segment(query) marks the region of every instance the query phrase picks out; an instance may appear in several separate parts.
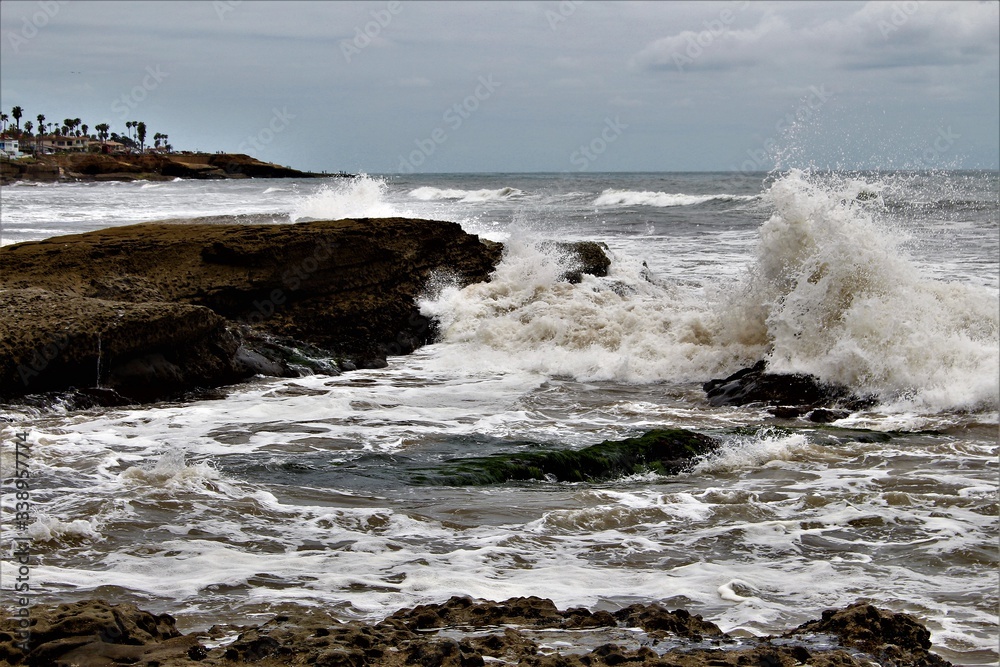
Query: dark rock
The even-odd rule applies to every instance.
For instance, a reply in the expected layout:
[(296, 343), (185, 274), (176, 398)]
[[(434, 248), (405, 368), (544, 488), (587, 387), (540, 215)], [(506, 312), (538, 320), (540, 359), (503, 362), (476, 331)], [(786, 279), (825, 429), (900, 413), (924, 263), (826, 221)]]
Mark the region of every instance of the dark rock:
[(849, 417), (851, 412), (845, 410), (839, 410), (823, 408), (818, 408), (809, 412), (808, 419), (816, 423), (828, 423)]
[[(287, 607), (270, 621), (252, 626), (214, 626), (207, 631), (179, 635), (170, 616), (150, 614), (127, 604), (113, 606), (98, 600), (56, 606), (39, 604), (31, 607), (31, 646), (27, 654), (16, 645), (17, 618), (0, 617), (0, 660), (10, 665), (103, 667), (111, 665), (136, 665), (141, 667), (222, 666), (240, 664), (274, 667), (281, 665), (323, 665), (331, 667), (430, 665), (477, 667), (489, 662), (550, 667), (603, 667), (612, 665), (698, 667), (793, 667), (804, 663), (821, 667), (867, 667), (872, 664), (900, 667), (942, 667), (949, 664), (929, 652), (929, 632), (912, 618), (858, 603), (840, 611), (824, 612), (822, 620), (808, 622), (784, 635), (780, 644), (767, 637), (735, 641), (713, 624), (683, 610), (668, 611), (658, 605), (632, 605), (613, 614), (582, 609), (558, 610), (550, 600), (531, 597), (492, 602), (456, 597), (444, 603), (424, 605), (398, 611), (381, 623), (370, 625), (357, 621), (342, 623), (320, 609)], [(553, 630), (569, 641), (581, 630), (595, 649), (542, 650), (533, 638)], [(622, 641), (622, 629), (640, 627), (653, 641), (651, 646), (635, 646), (635, 640)], [(199, 635), (219, 640), (236, 630), (239, 638), (209, 650), (197, 641)], [(602, 619), (601, 625), (580, 624), (586, 618)], [(841, 643), (831, 646), (831, 636)], [(810, 637), (822, 639), (809, 645)]]
[(629, 627), (640, 627), (650, 634), (662, 636), (664, 633), (676, 636), (688, 637), (700, 641), (703, 636), (719, 636), (724, 633), (713, 623), (705, 621), (699, 616), (692, 615), (685, 610), (676, 610), (671, 612), (658, 605), (642, 605), (636, 604), (620, 610), (614, 614), (615, 618)]
[(609, 250), (605, 243), (589, 241), (570, 242), (555, 244), (571, 257), (571, 264), (569, 269), (562, 278), (573, 284), (581, 282), (583, 273), (599, 277), (606, 277), (612, 261), (607, 254)]
[[(336, 371), (338, 363), (359, 368), (384, 366), (386, 355), (407, 353), (433, 339), (433, 323), (421, 316), (414, 302), (434, 271), (445, 271), (466, 283), (486, 280), (500, 258), (500, 248), (466, 233), (455, 223), (396, 219), (323, 221), (293, 224), (148, 223), (1, 247), (0, 305), (7, 315), (0, 323), (0, 396), (7, 397), (72, 387), (106, 387), (134, 400), (155, 400), (194, 387), (227, 384), (258, 373), (292, 376), (306, 372)], [(327, 364), (305, 362), (308, 352), (293, 362), (294, 350), (311, 350)]]
[(824, 633), (838, 636), (844, 645), (860, 649), (879, 659), (882, 664), (943, 666), (950, 664), (928, 651), (931, 647), (930, 632), (910, 615), (882, 610), (866, 603), (859, 602), (840, 610), (828, 610), (823, 612), (821, 620), (814, 620), (801, 625), (784, 636), (792, 636), (810, 633)]
[(795, 419), (807, 413), (809, 409), (804, 407), (784, 406), (776, 406), (769, 409), (769, 412), (777, 418), (786, 419)]
[(874, 405), (874, 399), (857, 397), (846, 387), (825, 383), (810, 375), (773, 373), (766, 372), (766, 361), (762, 360), (752, 367), (743, 369), (723, 379), (714, 379), (702, 385), (710, 404), (716, 407), (730, 405), (745, 405), (753, 403), (783, 407), (783, 414), (791, 414), (787, 410), (792, 407), (803, 408), (802, 414), (813, 408), (837, 405), (857, 409)]
[(655, 429), (641, 436), (620, 441), (607, 441), (579, 450), (529, 451), (508, 454), (452, 460), (417, 481), (427, 483), (458, 485), (477, 485), (502, 483), (511, 481), (540, 480), (570, 482), (594, 482), (647, 472), (665, 475), (674, 475), (690, 467), (696, 457), (713, 451), (720, 445), (714, 438), (682, 429)]

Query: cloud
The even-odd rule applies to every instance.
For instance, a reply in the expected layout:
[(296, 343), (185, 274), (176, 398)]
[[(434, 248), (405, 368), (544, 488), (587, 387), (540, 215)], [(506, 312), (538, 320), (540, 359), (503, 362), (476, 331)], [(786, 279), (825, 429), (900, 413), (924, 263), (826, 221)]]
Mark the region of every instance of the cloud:
[(788, 24), (780, 17), (771, 15), (764, 18), (751, 28), (734, 30), (721, 20), (704, 22), (705, 29), (697, 32), (689, 30), (653, 41), (633, 57), (630, 63), (635, 67), (656, 70), (674, 70), (681, 72), (692, 70), (724, 70), (745, 68), (759, 65), (769, 52), (774, 50), (774, 37), (786, 35), (789, 31)]
[(895, 2), (870, 2), (845, 17), (793, 26), (780, 12), (784, 7), (767, 7), (754, 26), (737, 29), (736, 24), (749, 17), (730, 10), (721, 11), (717, 18), (702, 21), (701, 30), (686, 30), (652, 41), (631, 58), (632, 67), (653, 71), (737, 70), (752, 67), (782, 67), (810, 62), (819, 67), (852, 70), (869, 70), (911, 67), (945, 67), (995, 62), (998, 51), (999, 4), (994, 2), (940, 2), (899, 0)]

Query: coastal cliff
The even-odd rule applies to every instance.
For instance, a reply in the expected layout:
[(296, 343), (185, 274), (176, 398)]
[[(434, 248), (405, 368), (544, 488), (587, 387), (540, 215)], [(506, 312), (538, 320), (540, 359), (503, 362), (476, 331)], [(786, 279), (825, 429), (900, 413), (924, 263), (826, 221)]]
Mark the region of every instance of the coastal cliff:
[(123, 154), (63, 153), (30, 158), (0, 161), (0, 185), (22, 180), (47, 182), (58, 181), (112, 181), (194, 179), (287, 178), (317, 178), (349, 175), (345, 174), (318, 174), (264, 162), (243, 154), (211, 153), (168, 153)]

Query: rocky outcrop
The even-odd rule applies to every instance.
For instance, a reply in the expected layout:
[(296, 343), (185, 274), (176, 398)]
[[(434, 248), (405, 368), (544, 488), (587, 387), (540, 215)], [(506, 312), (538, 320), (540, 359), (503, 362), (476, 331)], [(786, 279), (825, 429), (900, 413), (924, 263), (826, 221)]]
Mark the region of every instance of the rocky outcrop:
[(142, 224), (3, 247), (0, 252), (3, 273), (0, 303), (7, 315), (0, 324), (0, 391), (7, 395), (76, 386), (105, 386), (137, 400), (147, 400), (195, 385), (219, 385), (259, 372), (275, 375), (290, 374), (303, 345), (341, 359), (345, 367), (384, 365), (385, 355), (405, 353), (428, 341), (433, 333), (431, 323), (420, 315), (413, 301), (434, 272), (442, 272), (462, 283), (485, 280), (500, 257), (500, 248), (466, 233), (455, 223), (396, 219), (257, 225), (187, 223)]
[(466, 458), (447, 462), (435, 470), (418, 476), (414, 482), (428, 484), (473, 485), (497, 484), (511, 481), (598, 482), (636, 474), (651, 473), (662, 475), (674, 475), (690, 467), (697, 457), (718, 449), (719, 441), (711, 437), (683, 429), (654, 429), (638, 437), (621, 440), (610, 440), (578, 450), (527, 451), (483, 457)]
[(224, 385), (255, 374), (286, 376), (385, 365), (386, 356), (408, 353), (433, 339), (434, 323), (422, 316), (414, 303), (434, 274), (463, 285), (486, 280), (502, 256), (502, 246), (465, 233), (457, 223), (396, 218), (305, 222), (294, 224), (234, 224), (234, 218), (129, 225), (0, 248), (0, 309), (0, 398), (74, 387), (103, 387), (131, 400), (146, 401), (172, 396), (189, 388)]
[(822, 382), (813, 376), (802, 374), (768, 373), (766, 369), (766, 361), (762, 360), (752, 367), (743, 369), (723, 379), (714, 379), (702, 385), (711, 406), (742, 405), (758, 403), (771, 407), (772, 413), (781, 418), (793, 418), (807, 414), (812, 421), (827, 422), (845, 417), (850, 413), (845, 410), (856, 410), (873, 405), (875, 401), (873, 397), (860, 397), (855, 395), (846, 387)]
[(896, 667), (944, 667), (949, 664), (929, 651), (928, 631), (911, 617), (857, 604), (844, 610), (824, 612), (822, 620), (809, 622), (778, 638), (732, 638), (714, 624), (682, 609), (670, 611), (656, 604), (637, 604), (612, 612), (577, 608), (561, 611), (549, 600), (529, 596), (494, 603), (455, 596), (444, 603), (423, 605), (398, 611), (380, 623), (341, 622), (323, 610), (305, 607), (285, 612), (260, 625), (215, 627), (203, 632), (180, 634), (171, 615), (153, 615), (128, 604), (112, 605), (100, 600), (31, 607), (27, 630), (21, 628), (19, 618), (4, 615), (0, 622), (0, 658), (5, 664), (46, 667), (135, 665), (141, 667), (215, 666), (249, 664), (267, 667), (278, 665), (336, 665), (398, 667), (406, 665), (464, 667), (496, 662), (537, 667), (608, 667), (617, 665), (690, 667), (764, 665), (768, 667), (792, 667), (803, 664), (831, 667), (891, 666)]

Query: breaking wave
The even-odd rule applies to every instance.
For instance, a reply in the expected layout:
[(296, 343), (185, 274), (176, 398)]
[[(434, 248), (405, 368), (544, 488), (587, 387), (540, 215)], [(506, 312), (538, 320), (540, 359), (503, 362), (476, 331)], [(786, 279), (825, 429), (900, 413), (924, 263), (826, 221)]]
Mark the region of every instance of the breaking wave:
[(524, 194), (521, 190), (510, 187), (495, 189), (465, 190), (461, 189), (443, 189), (427, 186), (423, 186), (410, 191), (409, 196), (422, 201), (455, 200), (467, 203), (473, 203), (503, 200)]
[(504, 258), (489, 283), (441, 289), (420, 303), (423, 313), (440, 321), (441, 338), (464, 363), (499, 368), (510, 367), (583, 381), (610, 380), (639, 383), (706, 380), (766, 357), (773, 371), (808, 373), (904, 408), (927, 410), (995, 410), (1000, 398), (997, 292), (992, 288), (925, 278), (899, 245), (899, 233), (880, 219), (878, 197), (858, 197), (859, 192), (879, 192), (879, 184), (865, 185), (856, 181), (828, 182), (798, 170), (778, 178), (761, 197), (774, 213), (759, 229), (756, 255), (749, 272), (738, 285), (704, 289), (650, 282), (636, 260), (616, 256), (608, 278), (587, 277), (577, 286), (559, 280), (569, 261), (556, 250), (526, 239), (511, 239)]
[(714, 200), (719, 201), (750, 201), (757, 197), (752, 195), (734, 195), (726, 194), (696, 195), (676, 193), (606, 189), (594, 200), (593, 205), (606, 207), (617, 206), (641, 206), (664, 207), (685, 206), (699, 204)]

